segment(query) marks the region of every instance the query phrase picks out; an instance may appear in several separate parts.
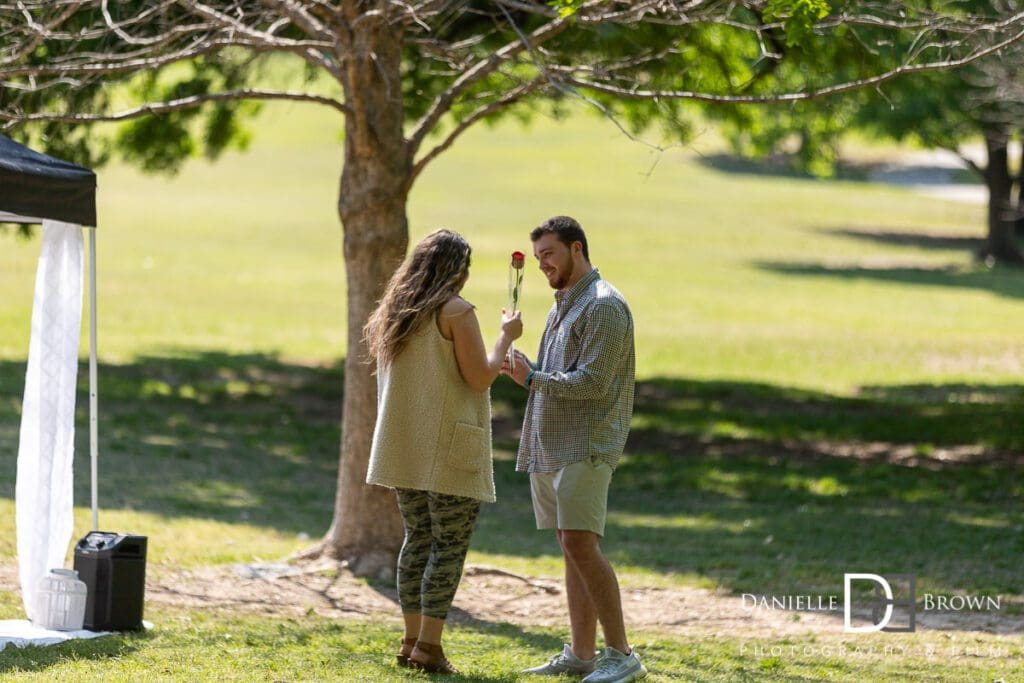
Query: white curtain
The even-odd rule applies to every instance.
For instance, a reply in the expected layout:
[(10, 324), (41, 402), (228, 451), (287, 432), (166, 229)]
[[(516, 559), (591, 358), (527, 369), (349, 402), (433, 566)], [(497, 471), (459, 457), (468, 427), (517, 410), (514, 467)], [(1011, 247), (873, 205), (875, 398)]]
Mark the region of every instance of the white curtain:
[(17, 466), (16, 501), (16, 531), (20, 581), (26, 613), (32, 620), (35, 588), (40, 578), (51, 568), (63, 567), (73, 529), (73, 484), (72, 475), (76, 384), (82, 305), (83, 238), (80, 226), (53, 221), (44, 221), (42, 247), (36, 280)]

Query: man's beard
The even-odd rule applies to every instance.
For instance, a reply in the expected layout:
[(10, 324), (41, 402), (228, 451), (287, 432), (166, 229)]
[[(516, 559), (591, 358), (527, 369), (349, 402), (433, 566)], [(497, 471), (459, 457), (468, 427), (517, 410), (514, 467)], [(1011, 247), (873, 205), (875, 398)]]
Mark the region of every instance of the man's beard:
[(574, 272), (574, 264), (570, 259), (568, 273), (560, 273), (556, 281), (552, 283), (550, 283), (553, 289), (558, 290), (564, 289)]

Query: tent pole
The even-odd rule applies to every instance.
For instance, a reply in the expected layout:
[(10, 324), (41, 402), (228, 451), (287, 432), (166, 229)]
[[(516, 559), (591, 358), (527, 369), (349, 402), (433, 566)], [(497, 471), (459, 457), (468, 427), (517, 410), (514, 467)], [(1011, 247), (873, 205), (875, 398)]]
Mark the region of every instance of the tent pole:
[(90, 255), (89, 262), (90, 270), (89, 274), (90, 280), (89, 292), (90, 298), (90, 350), (89, 367), (90, 429), (91, 492), (92, 530), (98, 531), (98, 412), (97, 359), (97, 306), (96, 283), (96, 227), (88, 227)]

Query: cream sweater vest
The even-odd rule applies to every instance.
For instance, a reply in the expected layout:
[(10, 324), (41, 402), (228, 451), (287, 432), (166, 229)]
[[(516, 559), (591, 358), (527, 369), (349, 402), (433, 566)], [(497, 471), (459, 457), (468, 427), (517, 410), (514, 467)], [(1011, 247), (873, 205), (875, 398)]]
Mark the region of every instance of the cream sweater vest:
[(456, 361), (453, 343), (442, 336), (433, 317), (413, 334), (400, 354), (387, 366), (378, 366), (378, 410), (366, 483), (396, 488), (409, 488), (478, 499), (487, 502), (495, 502), (491, 439), (491, 412), (489, 391), (475, 392), (462, 379)]

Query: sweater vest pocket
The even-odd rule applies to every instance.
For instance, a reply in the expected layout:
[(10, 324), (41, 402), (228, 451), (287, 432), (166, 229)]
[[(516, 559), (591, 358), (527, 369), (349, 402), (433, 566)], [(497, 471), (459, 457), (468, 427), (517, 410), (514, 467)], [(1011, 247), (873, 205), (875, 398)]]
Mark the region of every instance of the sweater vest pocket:
[(484, 429), (470, 424), (456, 422), (447, 457), (447, 462), (452, 468), (469, 472), (480, 472), (482, 462), (487, 446), (487, 436)]

